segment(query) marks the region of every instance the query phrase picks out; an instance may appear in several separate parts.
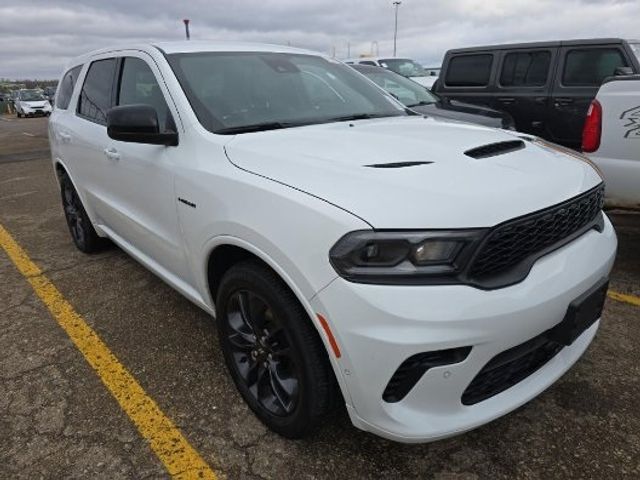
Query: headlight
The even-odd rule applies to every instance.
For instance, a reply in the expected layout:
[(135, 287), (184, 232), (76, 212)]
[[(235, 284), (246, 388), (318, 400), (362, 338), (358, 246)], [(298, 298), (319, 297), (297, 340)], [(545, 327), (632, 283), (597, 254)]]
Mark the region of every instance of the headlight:
[(410, 284), (459, 283), (456, 279), (470, 259), (486, 229), (471, 229), (467, 230), (397, 231), (379, 231), (367, 230), (351, 232), (340, 239), (330, 251), (330, 262), (340, 276), (350, 281), (361, 283), (394, 284)]

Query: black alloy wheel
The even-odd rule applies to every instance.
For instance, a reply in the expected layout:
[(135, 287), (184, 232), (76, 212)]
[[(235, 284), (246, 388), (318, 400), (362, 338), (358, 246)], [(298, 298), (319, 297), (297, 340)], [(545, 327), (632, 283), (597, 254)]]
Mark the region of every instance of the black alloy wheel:
[(74, 243), (78, 249), (85, 253), (93, 253), (101, 250), (108, 242), (106, 239), (99, 237), (92, 224), (84, 208), (75, 188), (68, 175), (64, 171), (60, 175), (60, 183), (62, 202), (64, 212), (69, 231)]
[(275, 272), (258, 260), (246, 260), (231, 267), (221, 279), (215, 303), (219, 342), (230, 374), (239, 392), (249, 407), (264, 424), (277, 433), (288, 438), (300, 438), (314, 431), (339, 398), (339, 392), (327, 352), (319, 335), (304, 309), (290, 289)]
[(299, 390), (299, 377), (294, 360), (291, 354), (290, 342), (283, 328), (282, 321), (274, 314), (273, 310), (263, 298), (248, 290), (238, 290), (230, 297), (226, 312), (226, 320), (229, 326), (227, 337), (231, 349), (235, 367), (250, 392), (261, 406), (274, 415), (283, 416), (292, 413), (297, 405)]

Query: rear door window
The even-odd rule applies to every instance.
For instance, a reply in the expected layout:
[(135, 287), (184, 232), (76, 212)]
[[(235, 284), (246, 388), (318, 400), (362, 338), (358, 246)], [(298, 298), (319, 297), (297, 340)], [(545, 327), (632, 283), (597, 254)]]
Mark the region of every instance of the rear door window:
[(516, 87), (523, 86), (528, 87), (543, 86), (546, 84), (551, 62), (551, 52), (545, 50), (543, 51), (513, 52), (505, 55), (500, 76), (500, 84), (505, 87)]
[(493, 54), (473, 54), (471, 55), (459, 55), (454, 57), (450, 60), (445, 80), (446, 85), (450, 86), (465, 87), (480, 87), (488, 85), (491, 73), (493, 58)]
[(599, 86), (606, 77), (613, 76), (616, 68), (628, 66), (620, 50), (613, 48), (590, 48), (588, 49), (575, 49), (568, 51), (566, 56), (562, 80), (564, 86)]
[(57, 90), (55, 103), (57, 108), (62, 109), (67, 109), (80, 72), (82, 68), (82, 64), (69, 70), (63, 77)]
[(106, 125), (106, 115), (108, 110), (112, 105), (112, 94), (116, 62), (115, 58), (94, 61), (89, 67), (80, 96), (77, 110), (78, 114), (88, 120), (102, 125)]

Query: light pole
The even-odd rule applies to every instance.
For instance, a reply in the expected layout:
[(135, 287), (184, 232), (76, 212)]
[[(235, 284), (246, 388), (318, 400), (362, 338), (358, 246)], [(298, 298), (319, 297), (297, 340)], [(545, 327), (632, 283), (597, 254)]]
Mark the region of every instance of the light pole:
[(190, 40), (190, 33), (189, 26), (190, 20), (188, 19), (183, 19), (183, 22), (185, 26), (185, 32), (187, 41), (188, 40)]
[(397, 32), (398, 18), (398, 9), (402, 2), (400, 1), (395, 1), (394, 0), (393, 5), (395, 8), (395, 14), (394, 33), (393, 54), (394, 58), (396, 55)]

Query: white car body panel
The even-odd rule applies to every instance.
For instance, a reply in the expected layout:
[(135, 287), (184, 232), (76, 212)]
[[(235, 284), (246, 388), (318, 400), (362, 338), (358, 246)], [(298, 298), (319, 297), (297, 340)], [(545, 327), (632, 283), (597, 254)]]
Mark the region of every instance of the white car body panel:
[[(148, 268), (210, 314), (216, 312), (207, 277), (208, 257), (219, 245), (238, 245), (262, 259), (287, 283), (309, 315), (325, 345), (351, 417), (355, 426), (398, 441), (413, 442), (441, 438), (475, 427), (516, 408), (548, 387), (576, 361), (595, 335), (596, 323), (538, 372), (503, 393), (470, 408), (460, 406), (459, 392), (487, 358), (542, 332), (561, 320), (570, 302), (610, 272), (616, 248), (615, 232), (606, 219), (603, 233), (591, 231), (536, 262), (525, 281), (490, 292), (467, 286), (389, 286), (352, 283), (340, 278), (329, 262), (329, 249), (345, 234), (357, 230), (485, 227), (565, 201), (597, 185), (601, 179), (587, 163), (526, 141), (526, 149), (491, 158), (471, 159), (462, 152), (492, 142), (514, 140), (513, 134), (481, 127), (412, 117), (344, 122), (229, 136), (212, 134), (200, 124), (162, 52), (233, 51), (308, 52), (286, 47), (231, 43), (177, 42), (101, 50), (73, 60), (69, 67), (84, 64), (67, 111), (55, 108), (49, 127), (53, 163), (67, 170), (97, 231), (109, 237)], [(150, 64), (177, 125), (180, 141), (177, 147), (130, 144), (109, 139), (105, 127), (86, 121), (74, 112), (90, 61), (115, 56), (139, 56)], [(472, 355), (463, 363), (429, 371), (402, 402), (385, 405), (379, 393), (400, 361), (415, 352), (473, 343)], [(344, 354), (339, 358), (331, 353), (330, 343), (316, 316), (320, 312), (326, 319)], [(399, 169), (372, 169), (364, 164), (428, 160), (431, 164)], [(107, 156), (105, 149), (117, 152), (119, 159)], [(453, 374), (443, 381), (446, 370)], [(177, 200), (187, 198), (191, 206)]]
[(601, 104), (603, 113), (601, 142), (598, 150), (587, 154), (598, 166), (604, 174), (607, 188), (607, 204), (613, 207), (622, 207), (640, 209), (640, 76), (636, 76), (629, 79), (613, 79), (604, 83), (597, 93), (596, 100)]
[[(559, 203), (600, 183), (601, 179), (588, 164), (528, 143), (525, 149), (505, 155), (476, 160), (463, 154), (466, 150), (493, 142), (514, 140), (513, 134), (484, 127), (420, 117), (368, 120), (309, 126), (288, 131), (277, 130), (239, 136), (226, 147), (231, 161), (242, 168), (296, 187), (341, 206), (363, 218), (376, 228), (463, 228), (492, 226), (508, 219)], [(431, 164), (396, 169), (370, 168), (364, 165), (430, 160)], [(454, 219), (444, 205), (455, 205), (458, 210)], [(546, 186), (543, 204), (538, 195), (542, 184)], [(519, 201), (505, 204), (504, 198), (518, 197)], [(439, 200), (432, 204), (427, 198), (425, 191)], [(322, 148), (309, 148), (310, 145), (322, 145)], [(484, 201), (477, 202), (479, 194)]]

